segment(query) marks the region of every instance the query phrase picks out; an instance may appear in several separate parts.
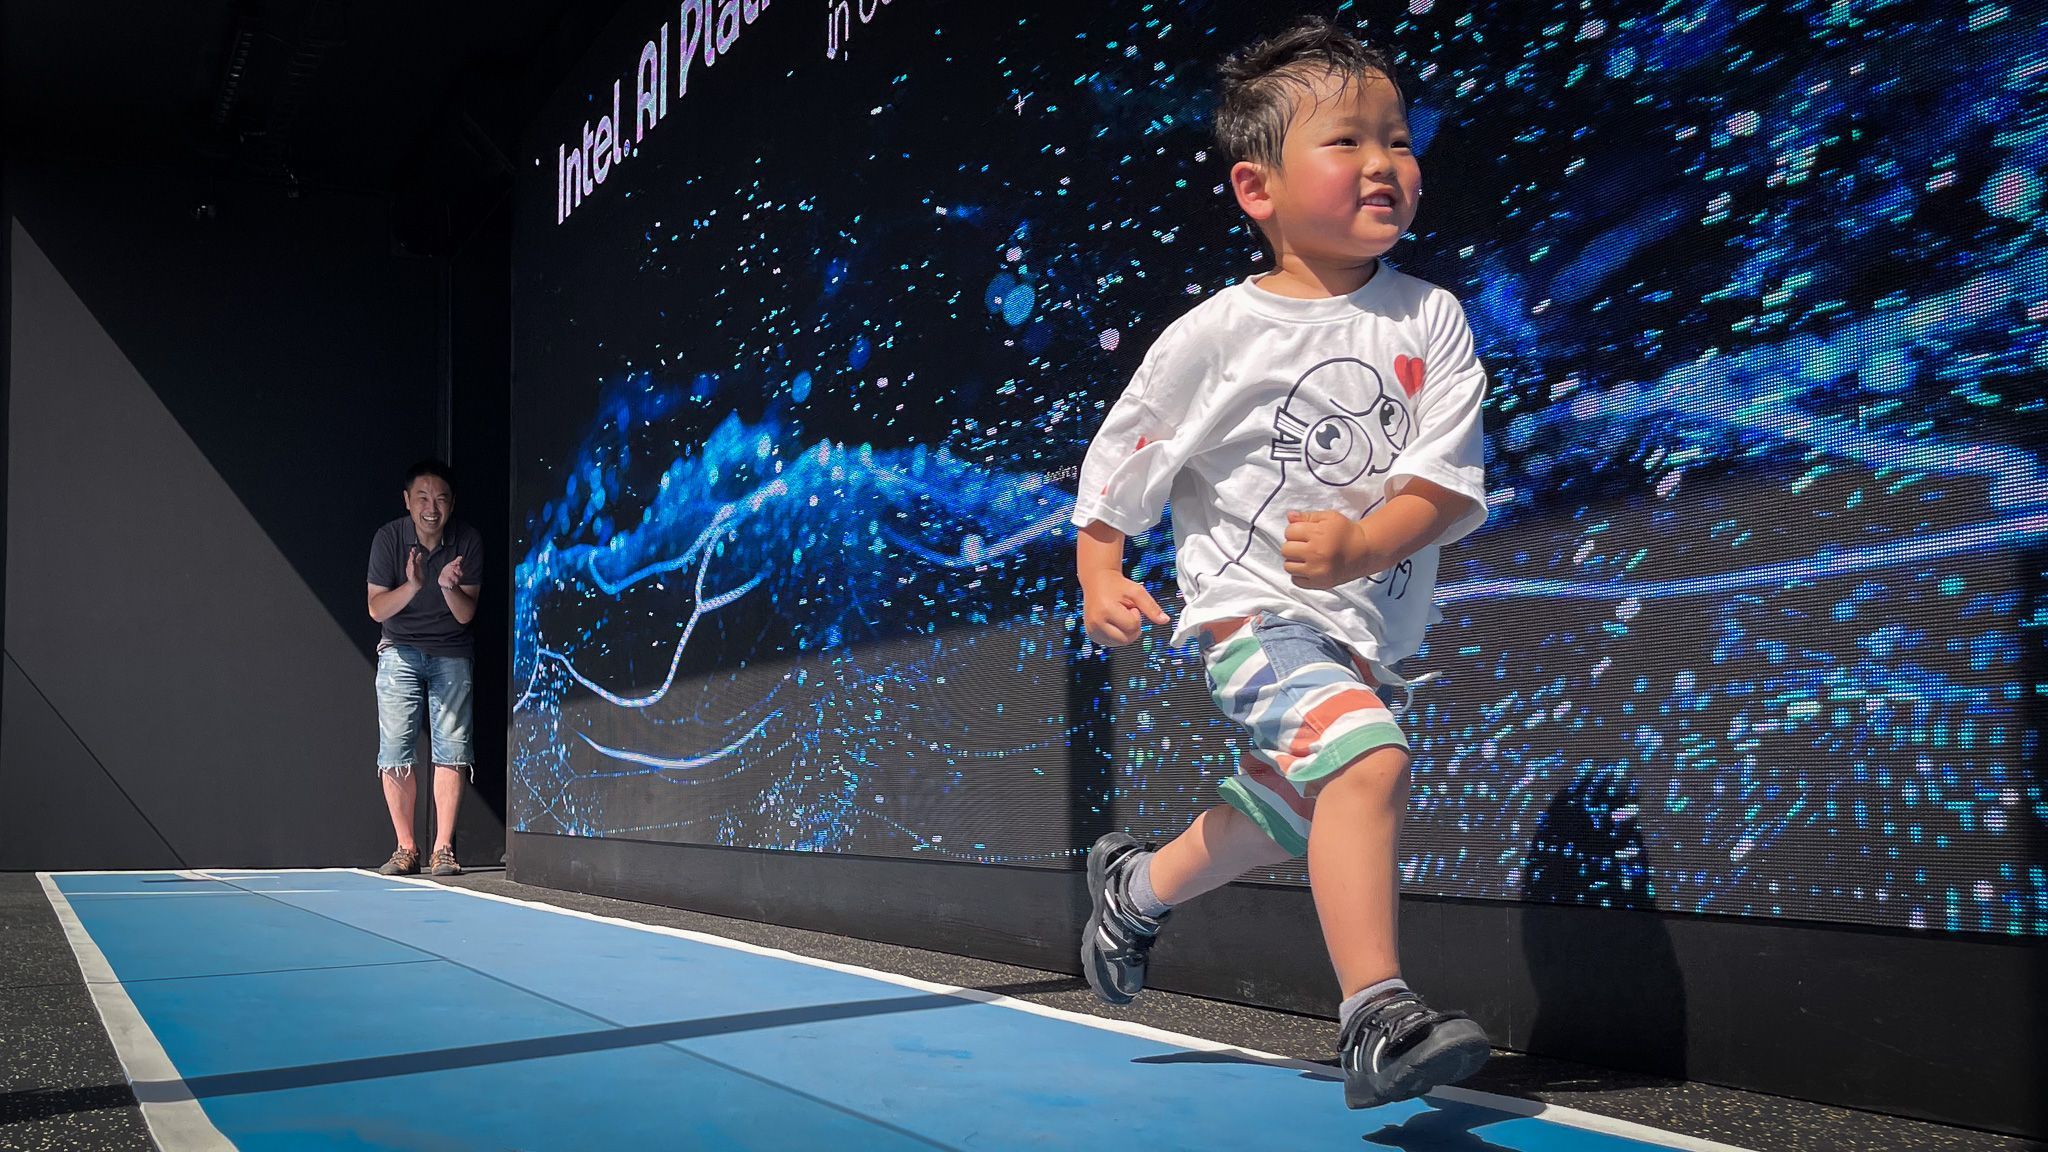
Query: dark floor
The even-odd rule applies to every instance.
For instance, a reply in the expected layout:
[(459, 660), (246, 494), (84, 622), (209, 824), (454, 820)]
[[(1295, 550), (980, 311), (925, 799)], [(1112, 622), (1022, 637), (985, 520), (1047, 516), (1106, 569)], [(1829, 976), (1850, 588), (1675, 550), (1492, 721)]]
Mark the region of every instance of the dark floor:
[[(54, 914), (34, 875), (0, 873), (0, 1119), (0, 1150), (80, 1149), (113, 1152), (153, 1147)], [(456, 886), (650, 924), (700, 931), (812, 957), (887, 971), (958, 987), (1003, 987), (1012, 996), (1075, 1012), (1121, 1019), (1294, 1058), (1327, 1061), (1334, 1047), (1335, 1026), (1326, 1020), (1156, 992), (1121, 1010), (1101, 1005), (1077, 978), (885, 944), (515, 884), (493, 869), (446, 881)], [(2045, 1144), (1704, 1085), (1647, 1078), (1499, 1052), (1469, 1088), (1542, 1101), (1763, 1152), (1951, 1152), (2048, 1152)]]
[(59, 923), (37, 878), (32, 874), (0, 873), (0, 1150), (128, 1150), (154, 1147)]

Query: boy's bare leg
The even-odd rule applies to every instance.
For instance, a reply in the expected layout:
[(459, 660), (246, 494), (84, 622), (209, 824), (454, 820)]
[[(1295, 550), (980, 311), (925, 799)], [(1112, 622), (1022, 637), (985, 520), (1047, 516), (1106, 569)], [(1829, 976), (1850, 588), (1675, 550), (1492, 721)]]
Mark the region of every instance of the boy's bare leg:
[(1225, 804), (1204, 811), (1185, 831), (1156, 852), (1144, 853), (1131, 836), (1120, 832), (1103, 835), (1088, 852), (1088, 879), (1092, 911), (1081, 933), (1080, 960), (1083, 975), (1099, 997), (1110, 1004), (1126, 1004), (1144, 988), (1149, 955), (1170, 907), (1213, 889), (1258, 866), (1276, 864), (1290, 858), (1251, 819)]
[(1435, 1012), (1398, 984), (1366, 994), (1401, 975), (1397, 945), (1398, 835), (1409, 786), (1409, 756), (1403, 748), (1389, 747), (1366, 754), (1326, 781), (1318, 795), (1309, 840), (1309, 868), (1314, 900), (1343, 996), (1339, 1059), (1345, 1078), (1344, 1101), (1349, 1108), (1366, 1108), (1422, 1095), (1434, 1087), (1463, 1080), (1484, 1065), (1490, 1050), (1484, 1029), (1463, 1014)]
[(1177, 905), (1230, 882), (1254, 868), (1275, 866), (1291, 859), (1291, 855), (1272, 840), (1251, 819), (1230, 805), (1220, 804), (1203, 812), (1183, 833), (1156, 851), (1150, 865), (1150, 881), (1154, 894), (1164, 903)]
[(1342, 994), (1346, 997), (1401, 973), (1397, 945), (1398, 835), (1409, 792), (1409, 754), (1400, 747), (1384, 747), (1366, 755), (1328, 779), (1318, 794), (1309, 839), (1308, 867), (1315, 905)]
[(402, 777), (393, 770), (380, 770), (383, 790), (396, 835), (398, 847), (407, 851), (416, 851), (414, 826), (416, 795), (416, 775), (408, 768)]

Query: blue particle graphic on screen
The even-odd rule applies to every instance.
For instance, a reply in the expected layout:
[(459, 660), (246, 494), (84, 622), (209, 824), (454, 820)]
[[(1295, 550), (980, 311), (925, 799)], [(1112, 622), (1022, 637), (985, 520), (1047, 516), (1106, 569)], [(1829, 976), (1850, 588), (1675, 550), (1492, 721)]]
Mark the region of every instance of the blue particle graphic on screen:
[[(1621, 19), (1411, 0), (1364, 27), (1397, 54), (1429, 198), (1393, 261), (1461, 297), (1488, 369), (1488, 525), (1444, 556), (1440, 622), (1407, 672), (1440, 672), (1402, 717), (1416, 760), (1400, 869), (1414, 893), (2048, 936), (2048, 810), (2039, 763), (2048, 627), (2048, 187), (2048, 25), (2019, 5), (1690, 4)], [(1214, 6), (1127, 3), (1053, 15), (936, 11), (862, 32), (836, 60), (794, 32), (784, 52), (766, 30), (700, 84), (780, 83), (825, 120), (799, 157), (766, 142), (787, 120), (737, 109), (689, 146), (639, 145), (628, 190), (584, 205), (518, 234), (518, 498), (525, 525), (516, 577), (512, 817), (523, 831), (1069, 868), (1102, 830), (1168, 838), (1208, 804), (1239, 755), (1193, 657), (1160, 634), (1107, 654), (1081, 636), (1068, 518), (1087, 441), (1159, 331), (1203, 298), (1271, 264), (1242, 224), (1208, 133), (1214, 55), (1271, 27)], [(1130, 571), (1175, 608), (1169, 525), (1134, 542)]]

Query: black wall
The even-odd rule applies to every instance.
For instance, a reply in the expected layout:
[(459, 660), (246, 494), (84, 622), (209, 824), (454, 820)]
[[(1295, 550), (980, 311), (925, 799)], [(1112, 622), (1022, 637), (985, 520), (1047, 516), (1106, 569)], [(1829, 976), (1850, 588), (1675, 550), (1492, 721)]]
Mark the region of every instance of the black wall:
[(510, 642), (509, 606), (513, 558), (510, 554), (510, 380), (511, 352), (509, 215), (502, 204), (479, 220), (451, 259), (448, 272), (449, 422), (448, 459), (464, 485), (458, 497), (459, 514), (477, 526), (490, 544), (490, 570), (473, 628), (476, 636), (474, 730), (478, 762), (471, 803), (465, 806), (458, 831), (467, 864), (497, 863), (504, 855)]
[[(0, 688), (0, 869), (376, 864), (392, 838), (376, 781), (372, 651), (379, 630), (366, 614), (363, 573), (371, 532), (397, 514), (405, 465), (448, 444), (451, 362), (455, 280), (448, 262), (394, 256), (388, 206), (381, 198), (214, 180), (190, 172), (8, 156), (4, 191), (10, 236), (4, 688)], [(484, 764), (457, 845), (467, 861), (495, 863), (502, 854), (502, 735), (485, 726)], [(483, 495), (475, 514), (502, 577), (502, 462), (477, 451), (475, 479), (457, 459), (457, 491)], [(480, 670), (480, 699), (491, 700), (503, 674)], [(488, 637), (502, 634), (502, 615), (479, 620)]]

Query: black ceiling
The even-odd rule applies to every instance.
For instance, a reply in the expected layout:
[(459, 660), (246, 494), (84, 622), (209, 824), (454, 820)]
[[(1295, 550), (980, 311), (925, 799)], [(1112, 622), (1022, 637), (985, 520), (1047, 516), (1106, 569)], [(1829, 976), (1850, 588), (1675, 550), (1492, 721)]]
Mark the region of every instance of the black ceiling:
[(442, 211), (509, 177), (504, 164), (525, 122), (618, 5), (616, 0), (537, 0), (380, 2), (376, 0), (144, 0), (99, 4), (70, 0), (0, 0), (0, 96), (9, 148), (119, 163), (196, 165), (222, 176), (314, 188), (389, 194), (396, 203), (434, 201)]

